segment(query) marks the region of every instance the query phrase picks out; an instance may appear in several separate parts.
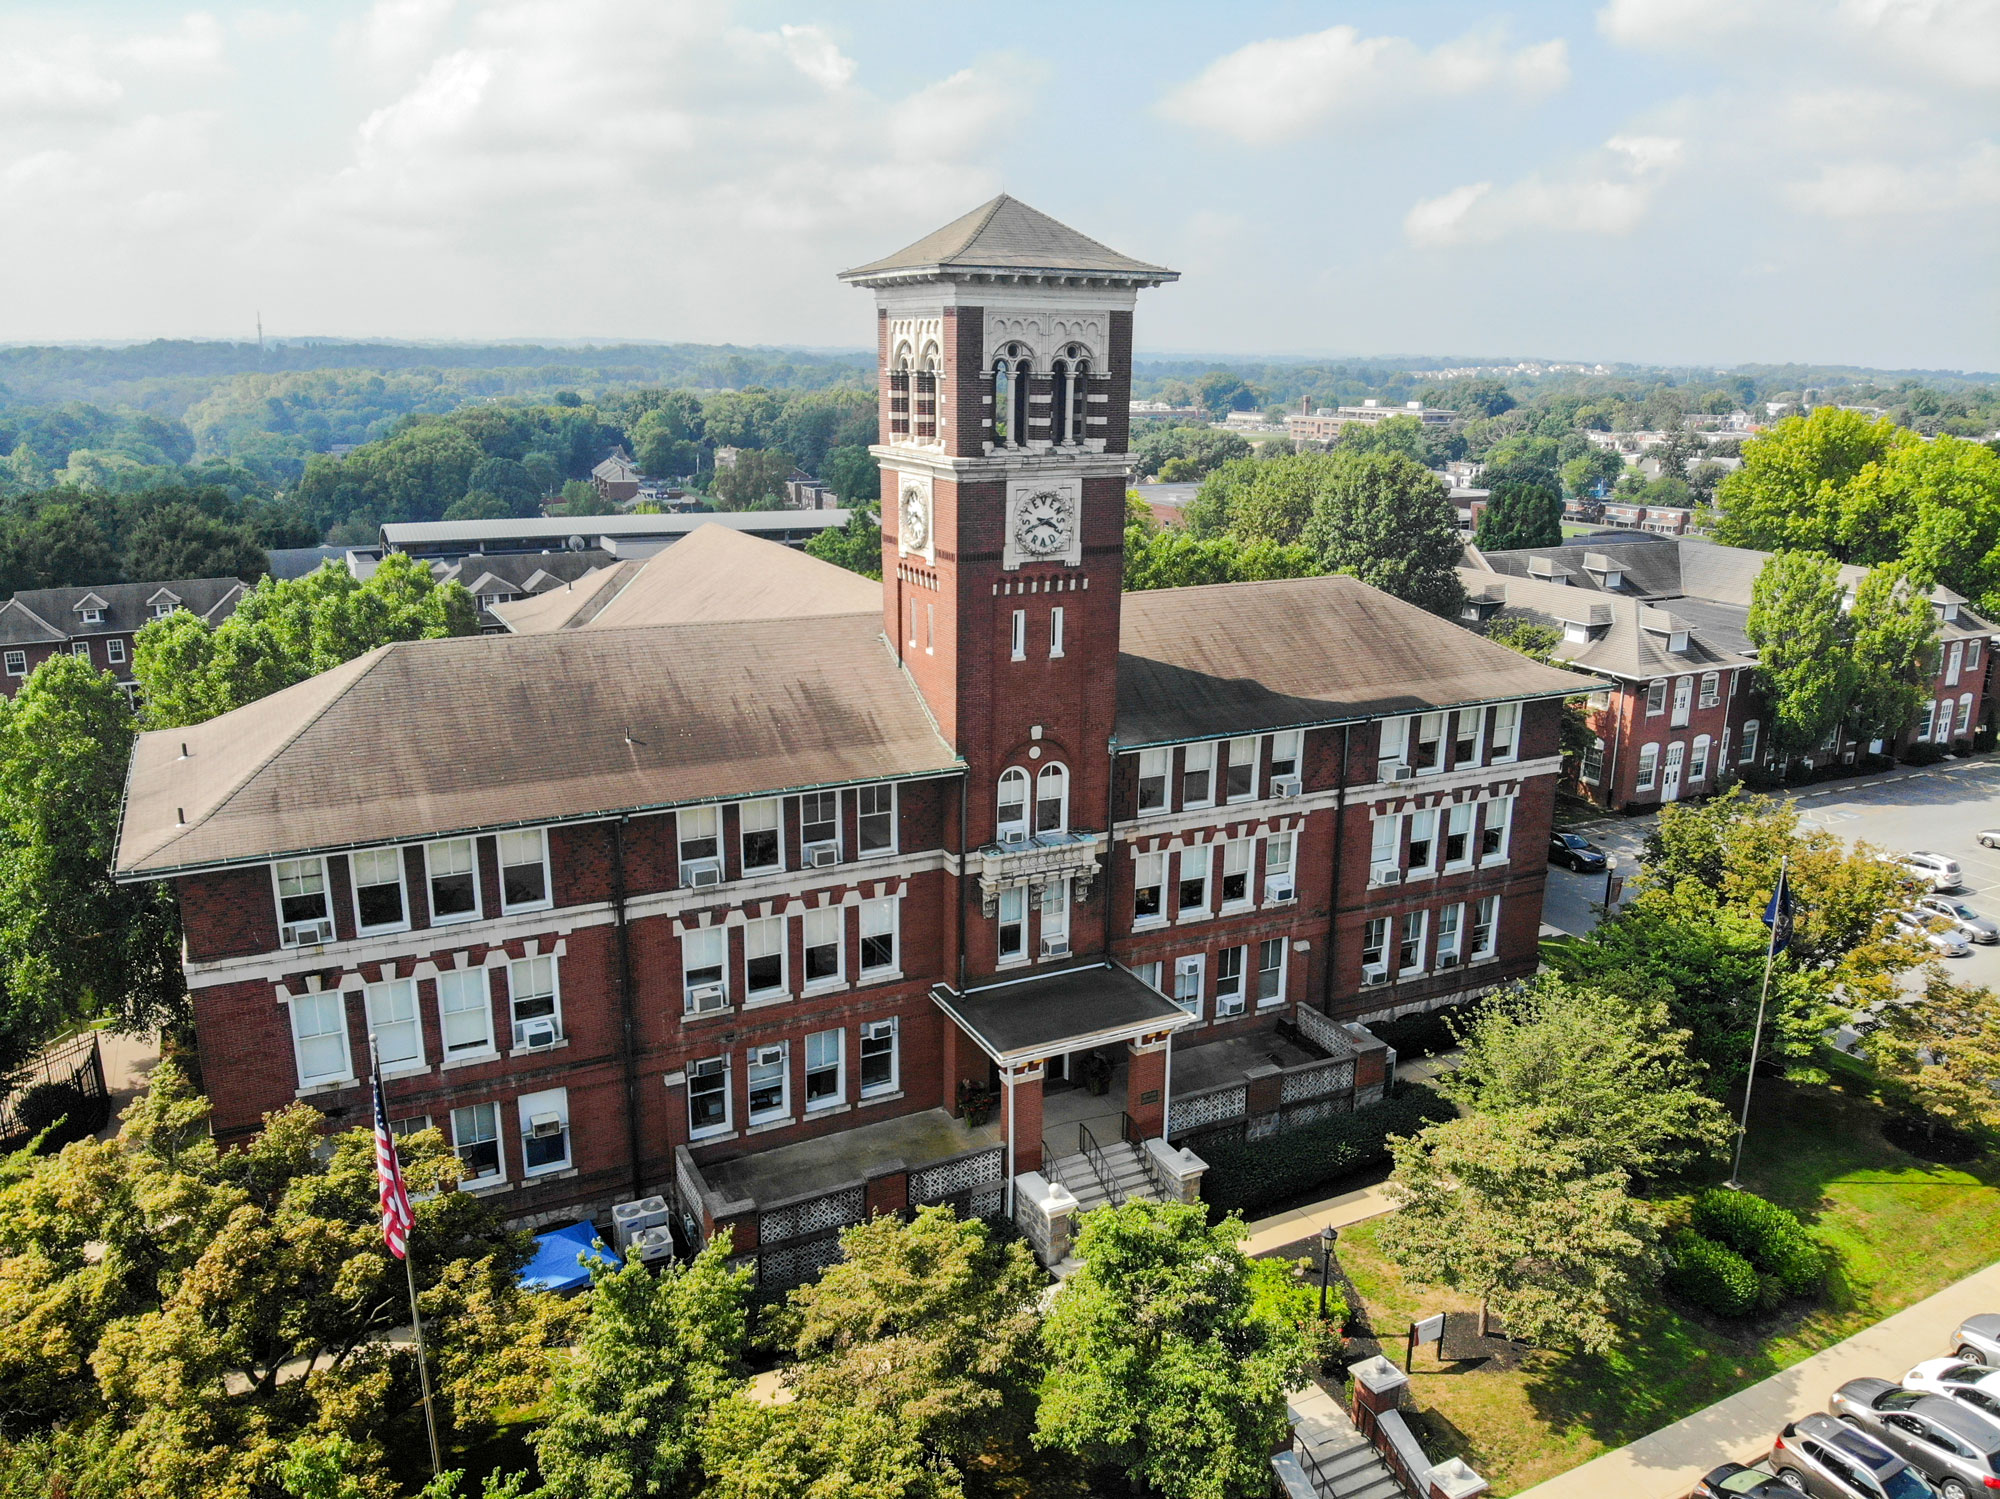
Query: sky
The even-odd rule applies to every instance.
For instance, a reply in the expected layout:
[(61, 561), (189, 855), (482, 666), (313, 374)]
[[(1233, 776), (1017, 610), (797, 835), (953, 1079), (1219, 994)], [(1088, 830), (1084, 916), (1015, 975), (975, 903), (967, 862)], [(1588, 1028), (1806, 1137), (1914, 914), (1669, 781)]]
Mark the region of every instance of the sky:
[(2000, 0), (1602, 0), (1599, 4), (1305, 3), (1301, 0), (838, 3), (834, 0), (369, 0), (286, 5), (9, 0), (0, 13), (0, 342), (205, 337), (275, 336), (660, 340), (857, 348), (873, 339), (867, 296), (832, 279), (1007, 191), (1123, 252), (1180, 269), (1181, 282), (1142, 296), (1141, 354), (1512, 357), (1723, 365), (1787, 362), (2000, 370)]

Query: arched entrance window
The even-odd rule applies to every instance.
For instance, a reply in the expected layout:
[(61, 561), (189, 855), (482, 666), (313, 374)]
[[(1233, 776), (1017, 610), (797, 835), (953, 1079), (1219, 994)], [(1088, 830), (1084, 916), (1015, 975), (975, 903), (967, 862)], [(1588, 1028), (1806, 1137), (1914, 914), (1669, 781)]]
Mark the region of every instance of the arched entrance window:
[(1026, 838), (1028, 830), (1027, 800), (1029, 783), (1026, 772), (1015, 766), (1003, 772), (998, 783), (997, 812), (997, 835), (1000, 842), (1019, 842)]
[(1067, 800), (1068, 780), (1066, 767), (1052, 763), (1042, 768), (1037, 777), (1035, 831), (1039, 833), (1067, 831)]

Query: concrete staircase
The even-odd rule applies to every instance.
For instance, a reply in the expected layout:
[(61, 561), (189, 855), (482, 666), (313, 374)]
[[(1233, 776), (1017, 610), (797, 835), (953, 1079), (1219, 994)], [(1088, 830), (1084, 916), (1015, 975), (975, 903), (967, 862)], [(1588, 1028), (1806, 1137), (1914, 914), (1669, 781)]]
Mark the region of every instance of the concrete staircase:
[(1081, 1212), (1112, 1202), (1138, 1199), (1159, 1202), (1162, 1198), (1140, 1147), (1128, 1141), (1112, 1141), (1101, 1146), (1101, 1154), (1113, 1191), (1109, 1192), (1086, 1154), (1081, 1153), (1053, 1158), (1044, 1163), (1044, 1172), (1068, 1190), (1077, 1200)]
[(1372, 1444), (1359, 1431), (1342, 1407), (1317, 1385), (1309, 1385), (1287, 1397), (1294, 1430), (1293, 1450), (1319, 1499), (1406, 1499), (1404, 1488)]

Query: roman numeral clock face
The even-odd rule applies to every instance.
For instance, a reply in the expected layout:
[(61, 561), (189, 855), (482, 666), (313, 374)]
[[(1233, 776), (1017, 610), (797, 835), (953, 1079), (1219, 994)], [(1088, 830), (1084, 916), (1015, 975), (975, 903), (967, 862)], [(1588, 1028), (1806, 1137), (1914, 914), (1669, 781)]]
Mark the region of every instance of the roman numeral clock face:
[(1038, 557), (1058, 555), (1068, 550), (1075, 522), (1074, 500), (1067, 494), (1055, 488), (1031, 491), (1019, 500), (1016, 514), (1015, 541), (1023, 553)]

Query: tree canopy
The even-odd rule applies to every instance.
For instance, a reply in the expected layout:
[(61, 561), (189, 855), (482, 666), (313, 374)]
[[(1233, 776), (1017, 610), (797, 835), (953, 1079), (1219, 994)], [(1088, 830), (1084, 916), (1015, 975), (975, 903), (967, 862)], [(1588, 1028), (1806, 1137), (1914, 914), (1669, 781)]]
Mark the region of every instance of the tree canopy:
[(1484, 551), (1553, 546), (1561, 543), (1562, 500), (1558, 491), (1537, 482), (1505, 478), (1491, 488), (1489, 498), (1479, 518), (1474, 543)]

